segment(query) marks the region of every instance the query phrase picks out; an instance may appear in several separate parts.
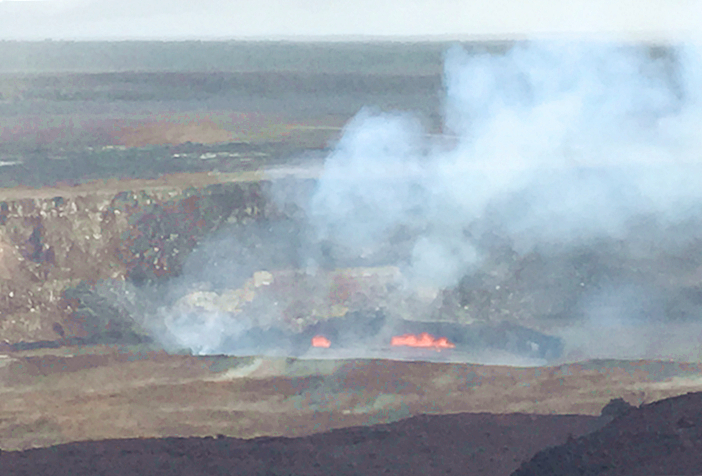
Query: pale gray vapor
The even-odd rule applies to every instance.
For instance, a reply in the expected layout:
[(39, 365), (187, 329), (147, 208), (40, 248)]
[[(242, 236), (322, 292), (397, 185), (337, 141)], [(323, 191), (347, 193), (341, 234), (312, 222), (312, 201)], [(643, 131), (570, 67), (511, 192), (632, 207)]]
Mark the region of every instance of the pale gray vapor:
[[(297, 254), (312, 273), (318, 266), (396, 264), (407, 279), (407, 290), (450, 288), (481, 267), (497, 242), (515, 251), (517, 260), (535, 251), (545, 257), (583, 249), (596, 249), (600, 243), (628, 242), (628, 252), (645, 256), (655, 249), (677, 252), (683, 244), (702, 239), (702, 191), (702, 114), (701, 51), (691, 44), (667, 50), (593, 42), (521, 42), (503, 54), (469, 54), (458, 46), (445, 53), (445, 135), (431, 137), (412, 114), (381, 113), (367, 107), (348, 123), (342, 137), (325, 161), (324, 168), (310, 198), (277, 196), (278, 203), (293, 202), (305, 212), (307, 236), (301, 237)], [(622, 282), (587, 291), (573, 311), (586, 315), (589, 321), (557, 330), (570, 347), (586, 346), (585, 356), (640, 358), (663, 353), (656, 336), (678, 332), (673, 338), (694, 336), (700, 328), (660, 327), (664, 310), (653, 285)], [(215, 350), (231, 318), (217, 316), (199, 331), (171, 316), (171, 333), (191, 348)], [(230, 269), (275, 269), (266, 247), (244, 264), (229, 263)], [(232, 241), (203, 247), (204, 255), (235, 251), (239, 245)], [(275, 245), (277, 235), (273, 232), (267, 239)]]
[(470, 56), (458, 47), (446, 53), (446, 129), (457, 141), (449, 150), (431, 143), (411, 117), (363, 112), (350, 123), (335, 152), (330, 156), (309, 210), (321, 238), (361, 250), (387, 242), (400, 227), (412, 229), (418, 236), (407, 271), (416, 281), (441, 287), (450, 286), (481, 262), (480, 235), (490, 231), (509, 237), (514, 248), (524, 255), (542, 245), (581, 243), (599, 238), (625, 238), (634, 218), (653, 215), (664, 226), (682, 221), (699, 212), (702, 201), (702, 176), (698, 175), (702, 140), (698, 130), (702, 115), (697, 78), (701, 59), (691, 47), (671, 56), (651, 59), (645, 49), (581, 43), (519, 44), (504, 56), (487, 54)]

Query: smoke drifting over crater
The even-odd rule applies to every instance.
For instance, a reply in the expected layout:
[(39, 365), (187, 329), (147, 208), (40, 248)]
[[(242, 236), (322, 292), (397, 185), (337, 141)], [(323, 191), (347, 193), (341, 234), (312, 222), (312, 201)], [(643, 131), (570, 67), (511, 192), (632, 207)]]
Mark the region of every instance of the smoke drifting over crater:
[(455, 139), (451, 147), (430, 142), (410, 117), (362, 112), (347, 127), (346, 134), (328, 159), (309, 211), (320, 237), (358, 248), (387, 242), (400, 225), (417, 231), (408, 270), (418, 280), (427, 279), (440, 287), (454, 284), (481, 261), (481, 235), (493, 233), (506, 237), (521, 254), (546, 246), (580, 244), (601, 238), (626, 239), (634, 225), (644, 218), (663, 228), (697, 217), (702, 203), (698, 157), (702, 140), (699, 130), (702, 108), (699, 99), (699, 58), (693, 49), (654, 51), (647, 48), (573, 43), (518, 44), (504, 55), (486, 54), (471, 55), (457, 47), (447, 52), (445, 71), (446, 97), (446, 130)]
[[(408, 292), (426, 289), (458, 289), (470, 294), (470, 276), (486, 276), (481, 285), (492, 287), (492, 308), (526, 309), (511, 298), (518, 295), (531, 305), (525, 322), (538, 326), (539, 319), (565, 313), (565, 323), (580, 318), (578, 326), (559, 331), (571, 348), (580, 348), (585, 356), (645, 357), (652, 347), (650, 331), (637, 342), (636, 331), (643, 326), (677, 319), (692, 325), (698, 320), (701, 302), (680, 297), (702, 285), (700, 248), (702, 208), (702, 130), (702, 60), (696, 47), (657, 48), (601, 43), (518, 43), (504, 53), (474, 53), (457, 46), (447, 51), (445, 62), (445, 131), (440, 137), (426, 134), (418, 117), (363, 109), (349, 124), (329, 157), (309, 199), (294, 198), (305, 214), (305, 228), (295, 249), (297, 263), (310, 272), (325, 267), (393, 265), (399, 268)], [(612, 329), (625, 329), (635, 343), (614, 355), (605, 348), (589, 353), (584, 348)], [(535, 255), (552, 264), (534, 268), (528, 258)], [(541, 308), (533, 302), (546, 293), (551, 301)], [(473, 302), (466, 298), (460, 304), (470, 311)], [(262, 268), (271, 269), (266, 257), (261, 259)], [(681, 311), (675, 304), (684, 301), (688, 307)]]

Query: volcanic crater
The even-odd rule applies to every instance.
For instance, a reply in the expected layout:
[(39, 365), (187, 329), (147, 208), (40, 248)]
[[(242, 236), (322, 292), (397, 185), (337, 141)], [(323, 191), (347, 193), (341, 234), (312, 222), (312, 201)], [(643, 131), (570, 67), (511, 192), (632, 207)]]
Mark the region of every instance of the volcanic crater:
[[(493, 95), (454, 95), (456, 110), (445, 115), (438, 94), (473, 83), (469, 60), (454, 49), (449, 56), (460, 67), (442, 79), (440, 55), (403, 74), (382, 72), (389, 46), (359, 46), (363, 58), (376, 51), (369, 72), (163, 73), (72, 74), (0, 77), (4, 100), (0, 100), (3, 153), (0, 200), (0, 474), (8, 474), (538, 474), (700, 474), (699, 393), (701, 387), (702, 244), (695, 167), (643, 159), (639, 145), (689, 144), (676, 135), (659, 143), (648, 142), (663, 118), (681, 121), (699, 114), (686, 108), (682, 74), (667, 74), (682, 56), (654, 47), (632, 57), (626, 47), (613, 56), (596, 54), (543, 67), (532, 49), (500, 43), (473, 45), (471, 58), (497, 62), (498, 72), (517, 55), (527, 55), (515, 67), (528, 66), (505, 91), (530, 93), (516, 105), (531, 104), (543, 88), (580, 84), (581, 74), (613, 74), (586, 78), (585, 85), (605, 83), (605, 110), (567, 124), (571, 140), (542, 155), (567, 158), (566, 163), (507, 164), (511, 145), (552, 136), (532, 126), (548, 115), (498, 114), (489, 137), (471, 170), (452, 163), (466, 142), (463, 103)], [(525, 184), (532, 186), (513, 195), (507, 186), (484, 209), (471, 207), (490, 186)], [(619, 141), (616, 119), (633, 128), (648, 127), (633, 150)], [(566, 80), (528, 84), (534, 71)], [(366, 110), (342, 127), (366, 103), (378, 103), (390, 113)], [(597, 155), (574, 165), (567, 161), (593, 148)], [(398, 207), (406, 221), (383, 228)], [(417, 121), (397, 110), (422, 110)], [(338, 209), (340, 192), (354, 207)], [(642, 59), (646, 68), (619, 68)], [(481, 218), (470, 224), (459, 223), (461, 215)], [(586, 104), (587, 96), (556, 105)], [(511, 93), (496, 105), (513, 105)], [(338, 58), (357, 48), (345, 45)], [(545, 125), (563, 124), (567, 114)], [(661, 109), (658, 99), (674, 97)], [(434, 47), (415, 50), (431, 56)]]

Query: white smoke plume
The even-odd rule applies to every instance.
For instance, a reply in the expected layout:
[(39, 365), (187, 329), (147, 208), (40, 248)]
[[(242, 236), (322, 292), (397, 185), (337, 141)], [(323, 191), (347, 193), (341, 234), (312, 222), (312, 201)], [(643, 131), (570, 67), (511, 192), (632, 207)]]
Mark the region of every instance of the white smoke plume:
[[(504, 243), (521, 257), (535, 251), (547, 255), (608, 242), (626, 241), (629, 255), (646, 256), (653, 248), (680, 252), (682, 246), (702, 237), (702, 171), (702, 58), (694, 45), (662, 48), (589, 42), (530, 42), (516, 44), (505, 52), (470, 53), (457, 46), (446, 52), (444, 79), (446, 97), (443, 135), (433, 137), (423, 129), (419, 118), (406, 113), (392, 113), (363, 109), (348, 125), (326, 161), (311, 196), (277, 197), (279, 205), (293, 200), (309, 225), (303, 236), (295, 233), (280, 236), (290, 263), (314, 270), (320, 266), (351, 266), (355, 263), (398, 265), (414, 289), (451, 287), (484, 265), (496, 240)], [(661, 336), (659, 316), (665, 313), (664, 299), (650, 293), (658, 284), (622, 282), (598, 289), (581, 299), (575, 310), (590, 318), (588, 322), (560, 331), (568, 348), (581, 352), (580, 356), (650, 357), (668, 351), (685, 329), (671, 337), (668, 347), (652, 345), (656, 336)], [(222, 336), (232, 320), (214, 313), (192, 327), (180, 317), (168, 322), (175, 340), (201, 352), (221, 350), (222, 338), (202, 343), (200, 336)], [(245, 270), (273, 269), (276, 264), (261, 246), (261, 257), (247, 260)], [(628, 343), (613, 354), (602, 342), (617, 346), (615, 335), (629, 335)], [(656, 329), (631, 333), (645, 323), (655, 323)], [(291, 252), (289, 236), (299, 237)]]
[(469, 54), (458, 46), (447, 51), (445, 65), (445, 131), (454, 141), (450, 146), (432, 140), (411, 116), (363, 111), (347, 125), (345, 134), (329, 158), (308, 211), (321, 238), (352, 247), (358, 252), (386, 243), (399, 228), (411, 229), (415, 238), (406, 271), (414, 280), (442, 287), (452, 285), (481, 262), (480, 236), (490, 231), (509, 237), (515, 249), (523, 254), (545, 245), (569, 245), (599, 238), (625, 238), (634, 220), (644, 216), (658, 221), (662, 228), (698, 215), (702, 201), (702, 179), (699, 159), (702, 152), (700, 58), (694, 48), (687, 47), (662, 51), (645, 47), (587, 43), (548, 42), (517, 44), (504, 54)]

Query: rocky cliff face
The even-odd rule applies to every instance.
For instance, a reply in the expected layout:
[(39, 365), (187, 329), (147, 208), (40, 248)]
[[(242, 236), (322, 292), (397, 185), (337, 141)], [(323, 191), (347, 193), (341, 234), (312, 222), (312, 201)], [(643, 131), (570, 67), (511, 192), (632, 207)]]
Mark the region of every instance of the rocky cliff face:
[[(160, 295), (143, 297), (142, 290), (159, 293), (164, 287), (144, 286), (135, 298), (133, 288), (181, 275), (187, 259), (201, 265), (189, 286), (176, 289), (180, 296), (170, 296), (169, 306), (180, 297), (195, 307), (239, 317), (272, 315), (291, 332), (356, 311), (383, 311), (406, 320), (443, 321), (471, 325), (514, 323), (553, 335), (552, 328), (586, 320), (595, 312), (626, 311), (633, 323), (693, 323), (702, 308), (702, 244), (698, 241), (667, 247), (664, 243), (642, 254), (634, 244), (614, 242), (586, 243), (576, 249), (549, 249), (518, 255), (506, 240), (492, 239), (479, 268), (448, 289), (416, 289), (417, 297), (396, 291), (403, 287), (374, 282), (386, 265), (402, 267), (416, 237), (409, 236), (402, 242), (382, 243), (364, 259), (346, 256), (344, 249), (308, 236), (312, 225), (299, 207), (316, 181), (306, 176), (272, 182), (258, 174), (186, 174), (155, 180), (108, 181), (85, 186), (32, 189), (0, 189), (0, 345), (44, 342), (69, 343), (147, 339), (149, 333), (133, 320), (151, 312)], [(198, 255), (198, 243), (227, 226), (226, 244)], [(678, 347), (677, 334), (656, 335), (647, 345)], [(312, 252), (323, 272), (307, 275), (305, 254), (298, 249)], [(648, 299), (630, 306), (628, 299), (639, 294)], [(367, 280), (353, 274), (372, 267)], [(278, 206), (270, 198), (272, 188), (281, 200)], [(212, 281), (209, 286), (199, 287), (199, 278)], [(250, 319), (253, 327), (271, 324)]]
[(52, 190), (55, 196), (47, 197), (45, 191), (6, 194), (0, 193), (0, 339), (7, 343), (53, 340), (75, 336), (83, 337), (110, 329), (110, 317), (100, 316), (97, 322), (81, 311), (81, 297), (91, 285), (105, 280), (142, 282), (179, 274), (185, 259), (202, 238), (227, 223), (259, 220), (275, 214), (275, 209), (263, 197), (267, 182), (241, 181), (200, 186), (150, 186), (146, 184), (132, 190), (127, 183), (121, 190), (96, 187), (92, 190), (78, 193), (70, 188)]

